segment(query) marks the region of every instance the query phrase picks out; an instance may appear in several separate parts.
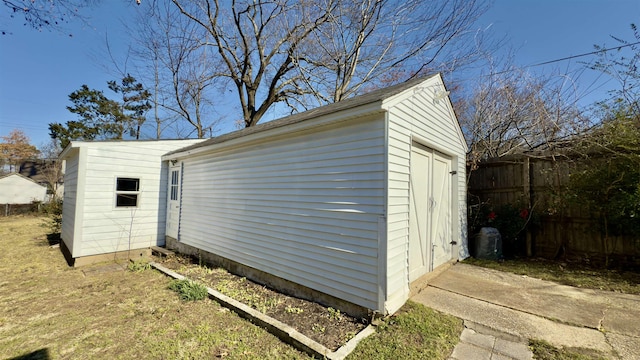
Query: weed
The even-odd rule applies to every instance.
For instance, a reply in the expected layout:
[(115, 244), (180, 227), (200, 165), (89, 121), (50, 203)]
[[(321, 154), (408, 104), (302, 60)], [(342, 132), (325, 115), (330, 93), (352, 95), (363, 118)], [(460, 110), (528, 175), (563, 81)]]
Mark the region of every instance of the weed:
[(268, 311), (282, 303), (282, 299), (279, 298), (265, 297), (260, 294), (242, 287), (242, 283), (246, 281), (246, 278), (242, 278), (236, 281), (230, 280), (220, 280), (216, 285), (216, 290), (245, 304), (263, 313), (267, 313)]
[(185, 267), (185, 271), (182, 273), (191, 275), (191, 274), (199, 276), (207, 276), (212, 274), (216, 272), (216, 269), (205, 266), (199, 266), (195, 267)]
[(324, 333), (326, 330), (326, 328), (318, 324), (313, 324), (312, 329), (315, 332), (320, 333)]
[(176, 291), (179, 295), (182, 300), (187, 301), (193, 301), (205, 299), (208, 295), (207, 288), (201, 284), (185, 279), (180, 280), (176, 279), (171, 281), (169, 285), (169, 289)]
[(343, 341), (347, 342), (356, 336), (356, 333), (352, 331), (348, 332), (344, 335), (345, 340)]
[(287, 306), (285, 310), (287, 313), (298, 314), (299, 314), (303, 313), (303, 309), (297, 307)]
[(283, 300), (279, 298), (267, 298), (263, 300), (262, 300), (260, 306), (261, 304), (261, 308), (260, 311), (264, 313), (265, 313), (269, 310), (276, 307), (281, 304)]
[(342, 315), (340, 311), (340, 310), (329, 307), (328, 310), (329, 314), (329, 318), (332, 320), (338, 321), (342, 319)]
[(146, 270), (150, 270), (151, 266), (149, 262), (145, 259), (140, 259), (133, 261), (129, 262), (128, 266), (128, 270), (134, 272), (142, 272)]

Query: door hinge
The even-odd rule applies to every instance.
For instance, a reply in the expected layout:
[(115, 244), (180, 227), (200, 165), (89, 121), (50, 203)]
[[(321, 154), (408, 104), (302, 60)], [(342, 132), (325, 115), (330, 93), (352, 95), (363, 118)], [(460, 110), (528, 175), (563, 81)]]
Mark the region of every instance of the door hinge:
[(457, 241), (453, 240), (455, 241), (451, 241), (450, 244), (453, 245), (457, 245)]

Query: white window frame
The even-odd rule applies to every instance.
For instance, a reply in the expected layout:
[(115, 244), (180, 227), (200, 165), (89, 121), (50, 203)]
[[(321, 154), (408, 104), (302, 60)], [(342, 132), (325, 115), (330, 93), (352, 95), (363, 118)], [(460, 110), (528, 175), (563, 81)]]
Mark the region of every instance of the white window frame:
[[(170, 188), (169, 199), (172, 201), (177, 201), (179, 198), (179, 182), (180, 170), (171, 170), (170, 168)], [(178, 175), (176, 176), (174, 178), (174, 175)]]
[[(125, 176), (117, 176), (115, 179), (114, 204), (114, 208), (119, 209), (137, 208), (140, 207), (141, 195), (141, 190), (140, 192), (142, 179), (141, 177)], [(135, 191), (129, 190), (118, 190), (118, 183), (120, 179), (135, 180), (137, 181), (137, 188)], [(135, 205), (118, 205), (118, 197), (127, 195), (135, 195), (136, 197)]]

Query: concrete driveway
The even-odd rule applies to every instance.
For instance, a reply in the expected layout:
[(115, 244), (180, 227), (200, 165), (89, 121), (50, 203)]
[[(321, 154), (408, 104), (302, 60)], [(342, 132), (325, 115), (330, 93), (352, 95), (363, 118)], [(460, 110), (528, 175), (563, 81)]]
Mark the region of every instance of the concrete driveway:
[(446, 313), (462, 318), (467, 322), (525, 339), (543, 339), (556, 346), (567, 347), (585, 347), (599, 350), (609, 354), (612, 359), (640, 359), (640, 296), (621, 294), (605, 291), (576, 288), (514, 274), (458, 263), (428, 283), (428, 287), (413, 297), (412, 300)]

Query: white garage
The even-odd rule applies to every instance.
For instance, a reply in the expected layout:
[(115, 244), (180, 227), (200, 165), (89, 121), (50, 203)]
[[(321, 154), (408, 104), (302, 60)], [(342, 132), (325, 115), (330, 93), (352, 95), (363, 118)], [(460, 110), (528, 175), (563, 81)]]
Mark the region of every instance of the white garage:
[(168, 184), (167, 245), (184, 252), (213, 254), (219, 261), (251, 276), (271, 276), (270, 284), (281, 282), (299, 287), (301, 293), (317, 292), (324, 303), (338, 300), (384, 314), (393, 313), (408, 299), (411, 283), (443, 264), (466, 256), (466, 202), (465, 163), (466, 145), (440, 75), (436, 75), (402, 84), (211, 139), (164, 155), (163, 160), (171, 164)]

